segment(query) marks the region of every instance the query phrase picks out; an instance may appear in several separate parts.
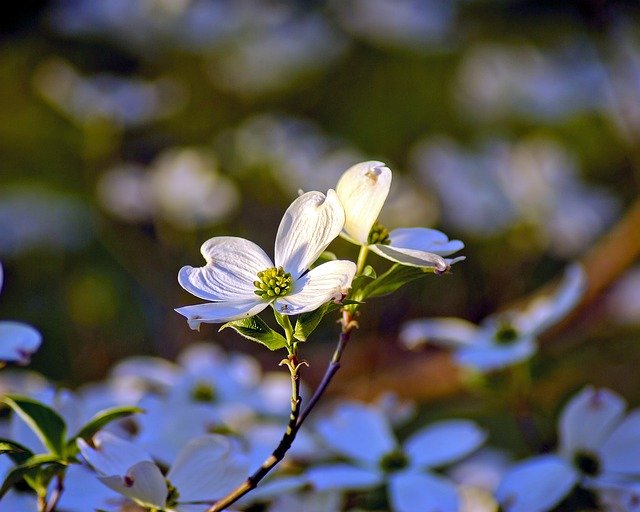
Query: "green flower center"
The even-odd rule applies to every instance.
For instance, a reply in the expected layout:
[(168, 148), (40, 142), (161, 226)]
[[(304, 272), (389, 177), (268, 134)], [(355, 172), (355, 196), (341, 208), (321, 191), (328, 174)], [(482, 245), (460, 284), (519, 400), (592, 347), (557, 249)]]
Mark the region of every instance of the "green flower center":
[(494, 335), (494, 339), (498, 344), (507, 345), (515, 341), (519, 337), (519, 333), (517, 329), (512, 325), (504, 320), (498, 327)]
[(397, 449), (384, 455), (380, 460), (379, 465), (383, 472), (392, 472), (400, 470), (405, 468), (409, 465), (409, 460), (405, 453)]
[(167, 507), (173, 507), (176, 505), (179, 498), (179, 493), (176, 487), (171, 484), (168, 480), (166, 480), (168, 491), (166, 502)]
[(290, 273), (284, 271), (284, 269), (281, 265), (280, 267), (273, 267), (257, 273), (258, 280), (253, 283), (256, 288), (254, 293), (264, 299), (272, 299), (286, 295), (291, 291), (292, 277)]
[(372, 227), (368, 236), (367, 242), (369, 246), (375, 244), (390, 245), (389, 230), (377, 221), (376, 221)]
[(590, 476), (595, 476), (599, 474), (600, 470), (600, 464), (599, 460), (596, 455), (588, 451), (577, 451), (573, 458), (573, 462), (575, 466), (583, 473)]
[(215, 390), (211, 384), (207, 382), (200, 381), (195, 384), (191, 391), (191, 397), (194, 401), (199, 402), (214, 402), (216, 395)]

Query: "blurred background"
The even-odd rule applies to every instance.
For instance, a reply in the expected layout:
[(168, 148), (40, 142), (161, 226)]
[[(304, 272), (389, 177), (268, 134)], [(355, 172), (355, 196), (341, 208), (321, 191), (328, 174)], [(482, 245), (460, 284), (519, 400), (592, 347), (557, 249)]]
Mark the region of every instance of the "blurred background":
[[(559, 276), (568, 262), (583, 260), (592, 281), (579, 313), (544, 340), (541, 362), (535, 369), (543, 405), (587, 382), (612, 387), (636, 404), (640, 403), (640, 267), (635, 266), (640, 247), (640, 30), (640, 8), (636, 1), (362, 0), (323, 1), (213, 0), (55, 0), (16, 2), (0, 20), (0, 257), (5, 269), (0, 318), (30, 322), (43, 332), (44, 342), (31, 367), (70, 386), (102, 378), (114, 362), (136, 353), (172, 357), (191, 341), (206, 340), (256, 355), (271, 369), (281, 357), (210, 324), (195, 333), (172, 308), (199, 302), (179, 288), (175, 275), (182, 265), (202, 266), (199, 246), (209, 237), (226, 234), (250, 238), (271, 253), (281, 215), (300, 189), (326, 191), (351, 164), (370, 159), (382, 160), (394, 171), (394, 183), (381, 220), (389, 227), (428, 225), (464, 241), (467, 260), (455, 266), (452, 274), (413, 282), (394, 296), (368, 303), (336, 386), (359, 396), (374, 395), (383, 386), (420, 399), (439, 399), (460, 388), (446, 353), (433, 349), (417, 354), (401, 350), (396, 341), (401, 323), (413, 318), (446, 315), (476, 321), (523, 298)], [(312, 362), (309, 380), (317, 379), (333, 346), (338, 329), (328, 320), (301, 352)], [(338, 240), (331, 247), (341, 257), (356, 257), (356, 248)], [(372, 258), (375, 269), (384, 270), (386, 262)]]

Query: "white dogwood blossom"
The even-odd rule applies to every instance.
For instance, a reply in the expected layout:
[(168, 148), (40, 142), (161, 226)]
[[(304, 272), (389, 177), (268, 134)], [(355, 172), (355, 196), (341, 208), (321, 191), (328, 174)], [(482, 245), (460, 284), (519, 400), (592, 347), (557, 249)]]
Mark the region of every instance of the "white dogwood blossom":
[(276, 235), (274, 263), (259, 246), (243, 238), (225, 236), (212, 238), (202, 245), (201, 252), (207, 262), (206, 266), (197, 268), (186, 266), (179, 271), (178, 280), (182, 287), (195, 296), (211, 302), (203, 304), (182, 307), (175, 310), (186, 317), (192, 329), (198, 329), (201, 323), (220, 323), (249, 317), (257, 314), (271, 304), (279, 314), (294, 315), (311, 311), (330, 301), (341, 297), (351, 285), (356, 269), (354, 262), (342, 260), (330, 261), (308, 270), (333, 239), (337, 237), (344, 226), (345, 216), (343, 208), (335, 192), (329, 189), (327, 195), (314, 191), (303, 194), (292, 203), (285, 213)]
[(355, 244), (367, 247), (380, 256), (400, 264), (419, 267), (433, 267), (436, 271), (443, 272), (452, 264), (465, 258), (461, 257), (450, 259), (444, 258), (464, 248), (464, 244), (458, 240), (451, 240), (443, 233), (437, 230), (428, 228), (400, 228), (389, 231), (378, 222), (378, 217), (389, 192), (392, 179), (392, 172), (384, 163), (377, 161), (368, 161), (354, 165), (342, 175), (336, 187), (336, 192), (344, 208), (346, 219), (342, 236)]
[[(0, 322), (0, 367), (7, 362), (11, 362), (23, 365), (29, 363), (31, 355), (39, 348), (42, 339), (40, 333), (33, 327), (25, 323), (5, 320)], [(0, 263), (0, 290), (2, 289), (3, 279), (3, 269)]]

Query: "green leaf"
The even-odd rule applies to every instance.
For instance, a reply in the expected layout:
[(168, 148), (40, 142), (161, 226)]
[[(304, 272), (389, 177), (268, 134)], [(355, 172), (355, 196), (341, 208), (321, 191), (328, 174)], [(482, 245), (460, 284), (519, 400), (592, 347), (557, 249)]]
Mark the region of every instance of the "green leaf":
[(293, 335), (296, 339), (303, 342), (307, 340), (308, 336), (316, 329), (323, 317), (327, 314), (340, 308), (341, 305), (334, 302), (329, 302), (314, 311), (298, 315)]
[(351, 288), (352, 292), (352, 296), (356, 291), (361, 289), (373, 279), (376, 279), (377, 276), (375, 271), (371, 265), (366, 265), (361, 274), (360, 274), (353, 279)]
[(8, 439), (0, 438), (0, 453), (8, 455), (12, 460), (16, 464), (20, 464), (32, 456), (34, 455), (29, 449), (22, 445), (14, 441)]
[(143, 412), (142, 408), (131, 406), (123, 406), (106, 409), (98, 412), (71, 438), (67, 442), (67, 448), (66, 452), (68, 456), (73, 456), (77, 454), (78, 450), (76, 440), (80, 438), (87, 440), (109, 423), (116, 420), (129, 416), (133, 414)]
[[(25, 478), (32, 486), (38, 486), (35, 482), (40, 481), (45, 485), (48, 480), (56, 473), (65, 469), (66, 465), (56, 455), (50, 454), (38, 454), (31, 457), (22, 463), (14, 467), (7, 475), (0, 489), (0, 499), (4, 496), (13, 485)], [(46, 472), (46, 478), (38, 478), (39, 472)], [(39, 489), (34, 487), (37, 492)]]
[(220, 327), (219, 332), (226, 328), (232, 328), (241, 335), (246, 338), (264, 345), (271, 350), (277, 350), (287, 346), (287, 341), (283, 336), (272, 329), (261, 319), (257, 316), (237, 320), (226, 323)]
[(17, 414), (23, 419), (39, 438), (50, 452), (60, 457), (64, 457), (65, 446), (66, 426), (64, 420), (51, 408), (31, 398), (13, 395), (5, 395), (1, 400), (6, 404)]
[(398, 264), (394, 264), (389, 270), (367, 285), (354, 295), (355, 300), (359, 300), (387, 295), (395, 291), (405, 284), (412, 281), (427, 275), (433, 273), (433, 270), (429, 268), (406, 266)]

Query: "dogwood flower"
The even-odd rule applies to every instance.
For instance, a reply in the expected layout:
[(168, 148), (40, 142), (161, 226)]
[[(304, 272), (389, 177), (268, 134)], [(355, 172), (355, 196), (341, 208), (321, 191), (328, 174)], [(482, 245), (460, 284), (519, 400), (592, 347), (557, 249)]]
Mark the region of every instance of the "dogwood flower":
[(629, 495), (633, 494), (633, 483), (637, 486), (640, 473), (640, 410), (635, 410), (624, 416), (626, 404), (623, 398), (608, 389), (596, 389), (589, 385), (569, 401), (561, 413), (558, 427), (559, 445), (556, 453), (537, 456), (518, 463), (506, 472), (496, 492), (496, 496), (505, 512), (549, 511), (560, 502), (577, 483), (599, 492), (609, 493), (613, 488), (624, 489)]
[[(28, 364), (31, 356), (40, 346), (42, 338), (40, 333), (33, 327), (25, 323), (14, 321), (0, 321), (0, 368), (7, 362), (12, 362), (23, 365)], [(0, 290), (2, 289), (3, 279), (3, 269), (0, 263)]]
[(465, 420), (450, 420), (434, 423), (414, 433), (400, 446), (393, 433), (389, 422), (378, 408), (355, 402), (348, 402), (340, 405), (331, 416), (318, 421), (316, 429), (323, 442), (348, 460), (348, 462), (312, 466), (305, 474), (316, 490), (362, 490), (386, 484), (391, 512), (412, 512), (416, 510), (436, 510), (444, 512), (457, 512), (459, 508), (459, 497), (454, 483), (430, 470), (459, 460), (473, 452), (484, 442), (486, 435), (475, 423)]
[(106, 431), (102, 431), (94, 436), (92, 445), (79, 438), (78, 443), (82, 456), (99, 474), (99, 480), (108, 487), (133, 500), (141, 506), (157, 510), (184, 512), (202, 510), (202, 503), (210, 503), (224, 496), (242, 482), (246, 476), (248, 469), (246, 458), (233, 447), (227, 438), (212, 434), (197, 437), (188, 442), (177, 456), (165, 476), (161, 470), (146, 452), (135, 444), (113, 435)]
[(409, 348), (414, 348), (426, 342), (430, 342), (454, 349), (454, 358), (459, 365), (481, 372), (488, 372), (501, 369), (531, 357), (537, 350), (536, 337), (561, 320), (571, 311), (583, 295), (586, 283), (586, 276), (581, 266), (576, 264), (568, 267), (560, 284), (553, 293), (541, 296), (535, 299), (523, 310), (511, 310), (487, 317), (478, 325), (460, 318), (443, 317), (412, 320), (404, 325), (399, 335), (403, 344)]
[(334, 190), (329, 190), (326, 196), (318, 191), (307, 192), (296, 199), (286, 211), (277, 232), (275, 244), (275, 265), (259, 246), (243, 238), (225, 236), (212, 238), (202, 245), (201, 252), (207, 262), (206, 266), (197, 268), (186, 266), (179, 271), (178, 280), (182, 287), (195, 296), (211, 302), (203, 304), (182, 307), (175, 310), (186, 317), (191, 328), (198, 329), (201, 323), (221, 323), (255, 315), (271, 305), (281, 314), (294, 315), (315, 310), (323, 304), (340, 297), (350, 286), (356, 270), (354, 262), (342, 260), (329, 261), (309, 270), (311, 266), (334, 238), (338, 236), (344, 225), (346, 215)]
[(355, 244), (367, 247), (380, 256), (400, 264), (421, 267), (433, 267), (436, 271), (443, 272), (451, 265), (465, 257), (450, 259), (443, 258), (463, 249), (464, 245), (460, 240), (449, 240), (445, 234), (434, 229), (424, 228), (400, 228), (389, 231), (377, 221), (381, 210), (389, 192), (392, 178), (391, 170), (380, 161), (367, 161), (352, 166), (341, 176), (336, 187), (336, 192), (344, 208), (346, 218), (342, 236)]

